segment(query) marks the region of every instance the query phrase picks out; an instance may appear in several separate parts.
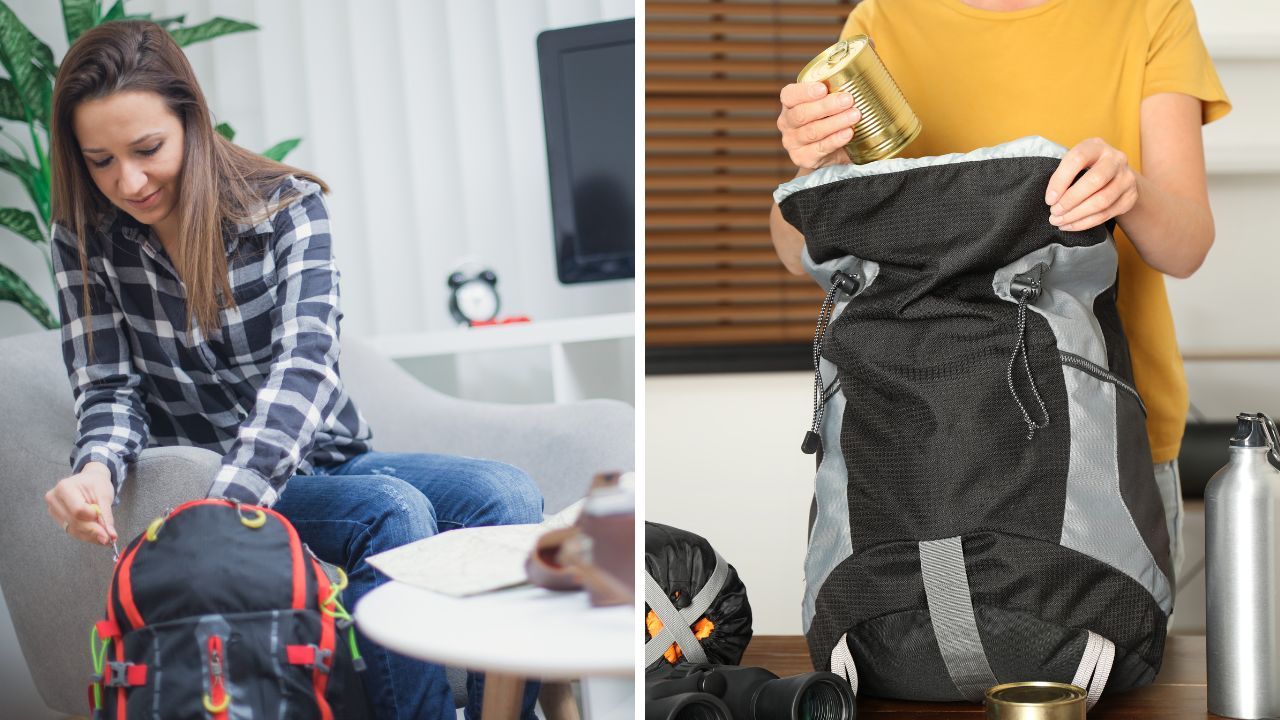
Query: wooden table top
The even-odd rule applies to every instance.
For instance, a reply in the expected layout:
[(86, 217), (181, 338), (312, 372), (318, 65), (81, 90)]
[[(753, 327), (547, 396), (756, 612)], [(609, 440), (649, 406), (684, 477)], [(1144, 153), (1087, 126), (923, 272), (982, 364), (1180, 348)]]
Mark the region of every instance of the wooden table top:
[[(1102, 720), (1124, 718), (1160, 718), (1164, 720), (1187, 720), (1219, 717), (1207, 713), (1205, 646), (1204, 635), (1173, 635), (1168, 638), (1163, 666), (1152, 685), (1114, 696), (1105, 696), (1089, 714), (1090, 720)], [(799, 636), (755, 636), (740, 663), (745, 666), (763, 666), (781, 677), (813, 671), (804, 638)], [(940, 720), (951, 717), (978, 718), (985, 716), (981, 705), (914, 702), (868, 698), (858, 698), (858, 720), (870, 718), (901, 720)]]

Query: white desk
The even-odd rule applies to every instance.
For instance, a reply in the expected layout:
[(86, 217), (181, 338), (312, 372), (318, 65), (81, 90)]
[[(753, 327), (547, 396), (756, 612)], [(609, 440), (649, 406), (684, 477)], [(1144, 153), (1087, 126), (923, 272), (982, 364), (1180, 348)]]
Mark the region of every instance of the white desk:
[(486, 672), (484, 719), (517, 717), (524, 678), (555, 680), (581, 679), (586, 720), (634, 717), (634, 656), (638, 635), (634, 606), (591, 608), (584, 592), (560, 593), (527, 586), (466, 598), (456, 598), (393, 581), (367, 594), (356, 606), (354, 618), (360, 630), (372, 640), (399, 653), (437, 663)]
[[(456, 356), (478, 353), (495, 353), (526, 348), (546, 348), (549, 358), (552, 399), (556, 402), (570, 402), (591, 397), (605, 396), (634, 402), (634, 362), (630, 361), (636, 330), (634, 313), (610, 314), (546, 320), (493, 326), (461, 327), (438, 331), (380, 335), (366, 338), (383, 355), (400, 361), (434, 358), (450, 359)], [(630, 362), (618, 362), (620, 349)], [(612, 392), (601, 395), (601, 387), (613, 388)], [(612, 352), (602, 350), (602, 345), (615, 346)], [(625, 384), (625, 393), (616, 387)]]

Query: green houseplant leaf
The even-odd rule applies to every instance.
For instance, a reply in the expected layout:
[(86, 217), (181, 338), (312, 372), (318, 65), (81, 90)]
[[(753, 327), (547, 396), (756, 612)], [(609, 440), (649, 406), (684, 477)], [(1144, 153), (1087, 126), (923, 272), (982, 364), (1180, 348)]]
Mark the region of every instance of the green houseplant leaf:
[(0, 208), (0, 226), (5, 227), (26, 238), (36, 244), (43, 244), (46, 240), (34, 215), (27, 211), (15, 208)]
[(23, 279), (5, 265), (0, 264), (0, 301), (9, 301), (17, 303), (46, 328), (51, 329), (59, 327), (59, 323), (48, 307)]
[(47, 128), (49, 109), (48, 100), (51, 96), (51, 87), (56, 68), (51, 51), (47, 45), (37, 39), (17, 17), (5, 2), (0, 1), (0, 62), (8, 73), (27, 112), (27, 116), (38, 121)]
[(124, 4), (124, 0), (117, 0), (102, 17), (98, 24), (124, 19), (125, 17)]
[(220, 17), (216, 17), (212, 19), (194, 26), (173, 28), (168, 31), (178, 45), (184, 47), (199, 42), (225, 35), (259, 29), (255, 24)]
[(166, 30), (170, 30), (172, 26), (179, 25), (185, 22), (186, 14), (156, 19), (152, 20)]
[(233, 128), (227, 123), (223, 122), (215, 126), (214, 130), (228, 140), (234, 140), (235, 132)]
[(70, 45), (84, 32), (96, 25), (101, 12), (100, 7), (100, 0), (62, 0), (61, 4), (67, 40)]
[(0, 118), (26, 122), (25, 113), (21, 99), (16, 88), (9, 78), (0, 78)]
[(262, 153), (263, 156), (275, 161), (279, 162), (301, 143), (301, 138), (293, 138), (276, 144)]

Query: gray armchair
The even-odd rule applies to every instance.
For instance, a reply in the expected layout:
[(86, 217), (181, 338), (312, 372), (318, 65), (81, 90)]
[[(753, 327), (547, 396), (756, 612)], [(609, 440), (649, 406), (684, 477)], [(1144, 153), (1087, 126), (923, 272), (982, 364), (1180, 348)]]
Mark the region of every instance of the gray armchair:
[[(68, 539), (46, 513), (42, 495), (69, 471), (68, 458), (75, 432), (70, 389), (61, 358), (57, 331), (0, 339), (0, 533), (0, 584), (25, 664), (46, 706), (58, 712), (84, 714), (89, 670), (88, 636), (91, 623), (102, 616), (112, 565), (110, 548), (98, 548)], [(544, 492), (546, 513), (558, 511), (585, 494), (592, 475), (599, 470), (634, 468), (634, 410), (627, 404), (607, 399), (560, 405), (506, 405), (458, 400), (426, 387), (393, 362), (355, 340), (346, 339), (339, 366), (345, 383), (374, 430), (374, 447), (384, 451), (441, 452), (502, 460), (527, 470)], [(122, 545), (168, 508), (205, 494), (220, 458), (210, 451), (186, 447), (158, 447), (145, 450), (131, 471), (114, 514)], [(21, 667), (11, 648), (0, 648), (0, 667)]]

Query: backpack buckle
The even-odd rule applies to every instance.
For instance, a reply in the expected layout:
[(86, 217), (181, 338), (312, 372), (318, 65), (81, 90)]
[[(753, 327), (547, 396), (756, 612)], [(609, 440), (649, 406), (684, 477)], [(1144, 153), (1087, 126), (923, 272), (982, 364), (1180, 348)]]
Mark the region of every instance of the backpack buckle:
[(333, 651), (328, 649), (319, 648), (318, 646), (312, 645), (315, 653), (315, 658), (312, 667), (326, 674), (330, 672)]
[(311, 668), (326, 674), (331, 670), (333, 650), (323, 649), (313, 643), (307, 645), (290, 645), (286, 648), (288, 663)]
[(107, 661), (107, 671), (102, 683), (105, 687), (130, 687), (145, 684), (146, 666), (142, 666), (129, 662)]

